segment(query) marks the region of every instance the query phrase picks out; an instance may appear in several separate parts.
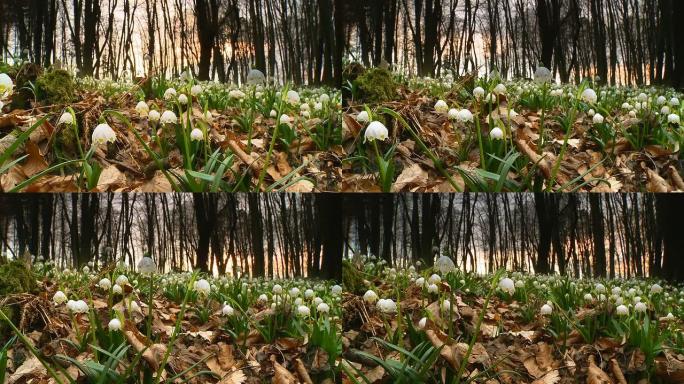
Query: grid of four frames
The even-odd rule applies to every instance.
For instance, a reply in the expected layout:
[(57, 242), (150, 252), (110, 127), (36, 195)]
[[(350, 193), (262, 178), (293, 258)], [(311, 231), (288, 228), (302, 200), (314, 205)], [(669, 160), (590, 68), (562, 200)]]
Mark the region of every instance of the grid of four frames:
[(684, 46), (677, 41), (684, 4), (667, 0), (636, 0), (619, 4), (604, 0), (94, 0), (68, 2), (31, 0), (15, 6), (0, 1), (0, 383), (250, 383), (306, 384), (457, 383), (512, 384), (683, 383), (684, 375), (684, 237), (677, 231), (684, 215), (684, 164), (680, 155)]

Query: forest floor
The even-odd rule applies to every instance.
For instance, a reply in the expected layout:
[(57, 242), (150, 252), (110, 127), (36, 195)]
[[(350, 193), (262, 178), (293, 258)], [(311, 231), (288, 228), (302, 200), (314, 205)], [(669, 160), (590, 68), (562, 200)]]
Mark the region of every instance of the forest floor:
[[(209, 278), (205, 280), (191, 273), (154, 275), (154, 294), (151, 302), (149, 292), (150, 276), (113, 268), (103, 269), (96, 273), (89, 271), (58, 271), (40, 264), (34, 271), (39, 274), (39, 281), (24, 292), (4, 295), (0, 299), (0, 308), (21, 333), (19, 338), (9, 336), (20, 334), (0, 318), (0, 383), (68, 383), (81, 382), (132, 383), (136, 382), (193, 383), (331, 383), (340, 343), (340, 287), (331, 282), (300, 279), (281, 280)], [(0, 267), (0, 272), (16, 267), (16, 261)], [(0, 283), (0, 290), (10, 287), (8, 280)]]
[[(238, 86), (211, 82), (199, 82), (187, 77), (166, 80), (159, 77), (140, 79), (133, 83), (65, 77), (70, 86), (31, 92), (25, 67), (8, 69), (14, 92), (0, 93), (0, 191), (61, 192), (86, 191), (98, 192), (241, 191), (274, 191), (307, 192), (331, 189), (329, 180), (334, 180), (341, 141), (341, 92), (323, 87), (293, 87), (262, 84)], [(33, 80), (38, 81), (52, 72), (47, 71)]]
[(409, 383), (418, 382), (441, 383), (531, 383), (536, 384), (575, 383), (599, 384), (608, 383), (684, 383), (684, 337), (682, 333), (682, 293), (679, 287), (641, 280), (578, 280), (553, 276), (533, 276), (513, 273), (507, 282), (505, 273), (481, 277), (454, 271), (431, 275), (432, 269), (391, 270), (372, 260), (366, 260), (355, 267), (357, 278), (345, 277), (345, 295), (342, 302), (344, 317), (344, 365), (355, 383)]
[[(352, 167), (343, 168), (344, 190), (409, 192), (494, 191), (584, 191), (601, 192), (640, 191), (661, 192), (684, 191), (680, 147), (684, 139), (684, 131), (679, 125), (681, 110), (680, 100), (681, 94), (671, 89), (656, 87), (629, 88), (597, 85), (589, 81), (576, 85), (524, 80), (504, 81), (495, 77), (453, 76), (449, 73), (439, 78), (410, 78), (378, 68), (368, 69), (350, 67), (345, 91), (344, 130), (362, 134), (372, 121), (380, 122), (386, 129), (388, 138), (379, 142), (379, 154), (395, 166), (386, 177)], [(370, 145), (367, 153), (375, 154)]]

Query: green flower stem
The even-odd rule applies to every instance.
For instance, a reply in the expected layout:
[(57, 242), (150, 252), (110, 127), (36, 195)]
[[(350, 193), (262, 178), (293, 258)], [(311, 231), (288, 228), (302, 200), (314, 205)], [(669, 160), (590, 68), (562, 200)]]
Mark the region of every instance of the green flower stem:
[[(39, 354), (39, 353), (28, 339), (13, 323), (5, 314), (0, 308), (0, 319), (6, 321), (24, 345), (40, 362), (46, 369), (52, 378), (59, 384), (65, 384), (60, 378), (57, 373)], [(69, 382), (74, 382), (69, 376)]]

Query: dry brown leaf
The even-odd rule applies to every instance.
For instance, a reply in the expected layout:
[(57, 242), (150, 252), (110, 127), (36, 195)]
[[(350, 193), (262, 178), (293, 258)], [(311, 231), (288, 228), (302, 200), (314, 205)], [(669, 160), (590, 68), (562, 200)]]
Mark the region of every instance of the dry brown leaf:
[(406, 191), (406, 189), (414, 186), (420, 186), (425, 185), (428, 179), (428, 174), (421, 168), (419, 164), (412, 164), (412, 165), (404, 169), (394, 183), (391, 188), (391, 192), (395, 192)]
[(47, 372), (45, 368), (35, 356), (32, 356), (24, 362), (14, 373), (7, 378), (7, 384), (22, 383), (27, 383), (31, 381), (31, 379), (41, 377), (47, 374)]
[(531, 383), (533, 384), (555, 384), (561, 380), (561, 378), (558, 370), (553, 370), (543, 374), (543, 376), (536, 380)]
[(273, 384), (296, 384), (297, 382), (296, 377), (280, 364), (274, 360), (273, 364), (274, 368), (274, 373)]
[(587, 384), (613, 384), (613, 382), (608, 375), (595, 364), (594, 357), (593, 355), (590, 355), (588, 359), (589, 364), (588, 368), (587, 379)]

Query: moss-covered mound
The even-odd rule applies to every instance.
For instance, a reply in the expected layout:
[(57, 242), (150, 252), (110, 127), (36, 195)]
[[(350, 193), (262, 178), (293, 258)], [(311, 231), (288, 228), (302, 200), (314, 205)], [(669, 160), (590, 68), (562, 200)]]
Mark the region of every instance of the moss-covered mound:
[(397, 96), (397, 91), (399, 84), (388, 69), (380, 68), (373, 68), (366, 71), (357, 78), (354, 82), (357, 88), (360, 99), (367, 103), (379, 103), (394, 100)]
[(39, 101), (49, 104), (67, 104), (74, 101), (76, 94), (76, 84), (71, 73), (62, 69), (50, 69), (37, 78), (36, 83), (36, 96)]
[(349, 261), (344, 260), (343, 263), (343, 270), (342, 274), (343, 280), (343, 287), (346, 291), (351, 292), (356, 294), (360, 294), (365, 292), (365, 286), (363, 282), (363, 274)]
[(7, 263), (0, 265), (0, 297), (11, 294), (35, 292), (37, 287), (35, 276), (22, 261), (14, 260)]
[[(36, 278), (23, 262), (15, 260), (7, 263), (0, 264), (0, 299), (10, 294), (27, 293), (35, 292), (37, 288)], [(0, 308), (7, 317), (16, 325), (19, 319), (19, 309), (15, 306), (4, 306)], [(0, 320), (0, 342), (6, 341), (11, 334), (11, 328), (5, 322)]]

